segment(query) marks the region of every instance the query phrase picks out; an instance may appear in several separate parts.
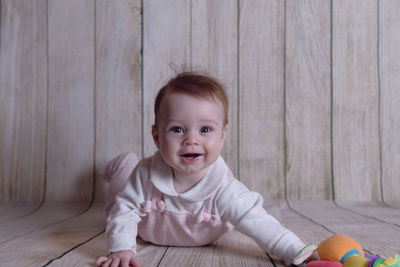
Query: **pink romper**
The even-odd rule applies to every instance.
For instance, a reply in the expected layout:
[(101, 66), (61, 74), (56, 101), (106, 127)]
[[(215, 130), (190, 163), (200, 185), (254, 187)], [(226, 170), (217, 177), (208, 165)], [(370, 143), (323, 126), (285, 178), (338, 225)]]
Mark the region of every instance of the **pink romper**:
[[(154, 185), (151, 199), (141, 204), (141, 211), (146, 214), (138, 224), (138, 235), (145, 241), (160, 245), (173, 246), (199, 246), (208, 244), (216, 240), (225, 233), (233, 229), (231, 224), (217, 215), (213, 209), (213, 202), (215, 193), (205, 200), (203, 207), (200, 213), (195, 216), (191, 213), (177, 212), (170, 211), (165, 205), (162, 194)], [(138, 161), (136, 154), (132, 153), (127, 153), (117, 157), (110, 162), (103, 174), (110, 183), (106, 206), (106, 212), (109, 213), (111, 207), (115, 202), (115, 198), (118, 192), (122, 191), (125, 185)]]
[(196, 216), (190, 213), (181, 213), (169, 211), (162, 199), (162, 193), (155, 187), (153, 187), (152, 199), (144, 202), (142, 211), (148, 214), (138, 225), (138, 235), (144, 240), (155, 244), (175, 246), (198, 246), (208, 244), (216, 240), (223, 234), (233, 229), (232, 225), (215, 214), (214, 215), (212, 207), (214, 194), (206, 200), (202, 211)]

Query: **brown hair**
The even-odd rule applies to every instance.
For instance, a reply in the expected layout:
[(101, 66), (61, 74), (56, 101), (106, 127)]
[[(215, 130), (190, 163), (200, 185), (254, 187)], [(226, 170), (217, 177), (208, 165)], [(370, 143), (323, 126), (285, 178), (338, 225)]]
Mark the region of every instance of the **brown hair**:
[(155, 102), (154, 108), (155, 120), (155, 124), (157, 124), (158, 116), (159, 109), (163, 98), (167, 93), (179, 93), (186, 94), (192, 96), (201, 98), (207, 100), (220, 100), (223, 105), (224, 113), (224, 125), (228, 124), (228, 100), (225, 92), (224, 87), (217, 79), (204, 75), (193, 72), (182, 72), (175, 77), (168, 81), (166, 85), (161, 88), (157, 95)]

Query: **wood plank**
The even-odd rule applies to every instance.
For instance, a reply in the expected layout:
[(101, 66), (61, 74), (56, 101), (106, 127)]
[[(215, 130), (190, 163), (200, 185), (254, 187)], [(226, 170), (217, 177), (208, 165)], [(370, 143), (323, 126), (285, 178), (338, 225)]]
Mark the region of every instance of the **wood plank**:
[(142, 139), (141, 118), (141, 18), (141, 0), (119, 1), (110, 1), (102, 0), (96, 2), (96, 104), (96, 152), (95, 159), (97, 172), (96, 177), (96, 201), (104, 201), (106, 186), (102, 178), (98, 173), (104, 168), (110, 160), (119, 154), (132, 151), (140, 155)]
[(7, 201), (32, 201), (39, 202), (43, 199), (45, 178), (44, 179), (45, 167), (46, 127), (47, 89), (47, 59), (46, 45), (47, 41), (46, 12), (46, 0), (30, 1), (1, 1), (0, 38), (1, 42), (0, 53), (0, 179), (0, 202)]
[(320, 201), (316, 202), (308, 201), (297, 201), (295, 202), (289, 201), (293, 209), (316, 222), (322, 225), (333, 232), (345, 234), (353, 238), (365, 249), (371, 253), (377, 255), (384, 257), (391, 257), (398, 252), (398, 242), (395, 240), (400, 240), (400, 228), (392, 224), (380, 222), (367, 216), (365, 216), (340, 208), (330, 201)]
[[(76, 248), (62, 257), (53, 261), (47, 266), (57, 266), (61, 267), (63, 266), (67, 267), (72, 266), (94, 266), (96, 261), (98, 257), (106, 254), (106, 238), (104, 233), (89, 241)], [(164, 253), (167, 248), (166, 247), (158, 246), (151, 245), (145, 242), (138, 238), (137, 245), (137, 259), (141, 267), (142, 266), (157, 266)]]
[(377, 220), (396, 225), (400, 228), (400, 209), (389, 206), (384, 203), (380, 202), (363, 202), (341, 201), (337, 201), (338, 206), (357, 213), (373, 218)]
[(52, 224), (54, 224), (79, 215), (87, 209), (87, 204), (81, 203), (46, 203), (36, 211), (30, 215), (11, 220), (6, 221), (1, 223), (0, 234), (0, 244), (16, 238), (21, 237), (29, 233), (43, 229)]
[(4, 222), (22, 217), (23, 217), (32, 213), (39, 208), (40, 204), (41, 203), (35, 202), (9, 202), (5, 203), (0, 204), (0, 225)]
[(236, 231), (234, 231), (224, 235), (217, 241), (210, 245), (201, 247), (169, 247), (159, 266), (274, 266), (267, 257), (265, 253), (258, 247), (254, 240)]
[(4, 262), (9, 262), (16, 266), (42, 266), (65, 253), (67, 251), (97, 235), (104, 230), (104, 226), (105, 218), (102, 205), (98, 204), (91, 207), (89, 211), (81, 215), (49, 226), (38, 231), (31, 232), (7, 242), (0, 243), (0, 259)]
[(239, 67), (239, 158), (240, 165), (239, 177), (249, 188), (266, 194), (267, 198), (284, 198), (284, 155), (283, 120), (284, 116), (283, 77), (284, 73), (283, 62), (284, 32), (284, 1), (259, 1), (240, 1), (240, 13), (239, 52), (240, 56)]
[(398, 104), (400, 101), (400, 64), (400, 53), (399, 49), (400, 45), (400, 15), (398, 11), (400, 8), (400, 1), (390, 0), (388, 1), (380, 1), (379, 15), (380, 19), (379, 24), (379, 54), (381, 90), (381, 138), (382, 160), (382, 183), (383, 199), (386, 201), (395, 201), (400, 202), (399, 186), (400, 166), (400, 142), (398, 136), (400, 129), (400, 108)]
[(190, 63), (190, 0), (150, 0), (148, 1), (143, 1), (143, 91), (143, 142), (143, 156), (148, 156), (153, 154), (156, 150), (151, 133), (151, 127), (154, 122), (154, 102), (158, 90), (184, 66), (189, 67)]
[(331, 160), (331, 128), (330, 124), (331, 104), (330, 72), (331, 68), (330, 61), (330, 0), (316, 2), (306, 1), (287, 1), (286, 12), (286, 95), (286, 153), (287, 163), (286, 168), (287, 178), (287, 198), (292, 199), (332, 199)]
[(207, 0), (207, 1), (192, 1), (191, 36), (191, 67), (195, 70), (204, 70), (211, 75), (219, 79), (225, 86), (229, 101), (228, 128), (228, 132), (222, 153), (225, 160), (236, 177), (238, 174), (238, 80), (238, 67), (237, 69), (238, 55), (237, 41), (238, 35), (238, 5), (237, 1), (226, 0), (220, 1)]
[(343, 200), (380, 200), (380, 188), (379, 127), (378, 120), (379, 94), (377, 64), (377, 1), (344, 1), (333, 1), (333, 34), (332, 38), (333, 68), (333, 148), (334, 190), (335, 194), (334, 199)]
[(49, 104), (47, 176), (46, 200), (53, 201), (90, 201), (92, 197), (94, 153), (94, 57), (94, 0), (82, 0), (69, 1), (57, 0), (48, 2), (49, 38)]
[(385, 205), (386, 204), (391, 207), (399, 209), (400, 207), (400, 201), (385, 201)]
[(332, 235), (332, 233), (322, 226), (318, 224), (294, 210), (288, 202), (284, 200), (269, 200), (264, 204), (264, 208), (279, 221), (283, 225), (289, 229), (297, 235), (304, 243), (308, 244), (315, 243), (319, 243)]

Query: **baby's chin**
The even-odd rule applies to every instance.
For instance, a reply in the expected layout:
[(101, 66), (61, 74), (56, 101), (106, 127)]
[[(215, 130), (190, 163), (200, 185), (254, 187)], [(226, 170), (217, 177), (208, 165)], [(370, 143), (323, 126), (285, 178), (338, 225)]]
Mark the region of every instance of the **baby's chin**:
[(209, 164), (201, 166), (191, 165), (187, 164), (182, 166), (183, 165), (178, 166), (174, 165), (170, 165), (168, 164), (171, 168), (174, 174), (187, 175), (196, 175), (197, 177), (197, 174), (204, 176), (211, 165), (212, 164)]

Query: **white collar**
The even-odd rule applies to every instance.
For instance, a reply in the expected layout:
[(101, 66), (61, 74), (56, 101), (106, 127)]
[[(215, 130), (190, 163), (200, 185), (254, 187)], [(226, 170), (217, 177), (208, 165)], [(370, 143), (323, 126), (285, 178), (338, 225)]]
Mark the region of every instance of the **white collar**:
[(174, 188), (173, 181), (173, 176), (171, 167), (166, 164), (159, 152), (157, 152), (153, 155), (150, 170), (150, 179), (153, 185), (159, 189), (162, 193), (170, 196), (174, 196), (182, 198), (187, 200), (194, 201), (199, 201), (204, 200), (209, 197), (212, 193), (216, 191), (222, 183), (223, 179), (227, 173), (228, 168), (221, 156), (209, 167), (206, 174), (204, 178), (202, 178), (198, 184), (189, 190), (181, 194), (176, 192)]

